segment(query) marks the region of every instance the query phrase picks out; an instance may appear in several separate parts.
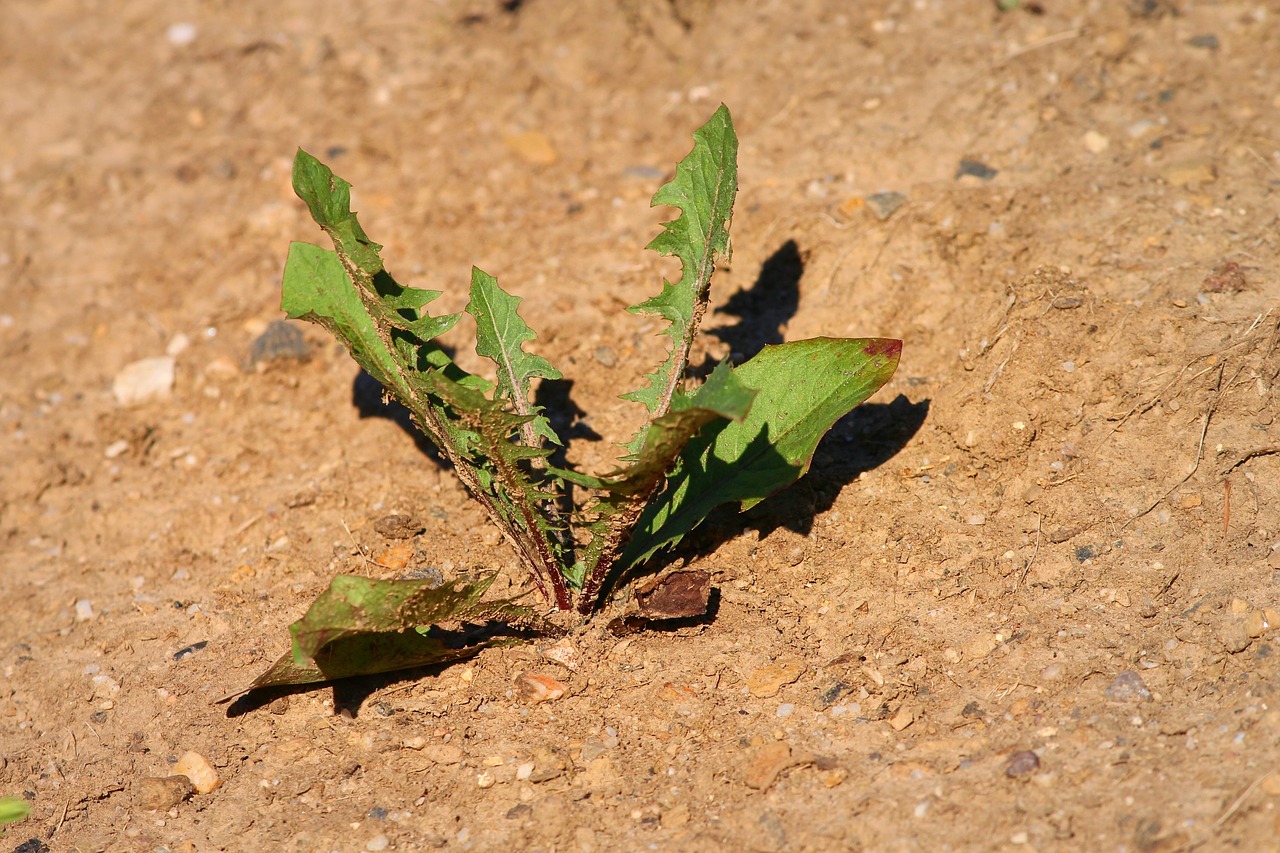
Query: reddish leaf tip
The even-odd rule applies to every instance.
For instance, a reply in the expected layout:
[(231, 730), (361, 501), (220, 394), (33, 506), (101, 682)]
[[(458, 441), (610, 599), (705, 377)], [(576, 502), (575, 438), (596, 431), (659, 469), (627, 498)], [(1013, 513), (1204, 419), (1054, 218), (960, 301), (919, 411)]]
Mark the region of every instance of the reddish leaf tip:
[(899, 357), (902, 349), (903, 341), (896, 339), (873, 339), (867, 343), (863, 350), (864, 354), (869, 357), (885, 355), (895, 359)]

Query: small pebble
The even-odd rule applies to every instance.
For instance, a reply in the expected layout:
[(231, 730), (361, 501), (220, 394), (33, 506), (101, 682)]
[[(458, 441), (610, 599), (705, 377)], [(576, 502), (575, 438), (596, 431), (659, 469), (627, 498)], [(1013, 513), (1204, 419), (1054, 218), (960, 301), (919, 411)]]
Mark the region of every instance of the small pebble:
[(427, 585), (431, 588), (436, 588), (444, 585), (444, 579), (443, 572), (438, 567), (430, 566), (420, 566), (407, 571), (402, 577), (409, 580), (426, 580), (431, 582)]
[(1193, 47), (1209, 50), (1218, 50), (1220, 47), (1220, 42), (1217, 36), (1211, 33), (1199, 34), (1188, 39), (1187, 44)]
[(191, 781), (186, 775), (172, 775), (164, 777), (152, 777), (141, 779), (135, 788), (133, 794), (133, 801), (136, 808), (153, 811), (166, 811), (182, 802), (195, 791)]
[(1233, 621), (1220, 627), (1217, 632), (1219, 638), (1228, 652), (1236, 654), (1247, 649), (1254, 639), (1250, 635), (1245, 624), (1239, 621)]
[(1016, 778), (1028, 775), (1039, 769), (1040, 761), (1036, 753), (1029, 750), (1022, 750), (1011, 755), (1005, 769), (1005, 776), (1012, 778)]
[(780, 718), (785, 718), (791, 716), (794, 712), (796, 706), (792, 703), (782, 703), (777, 709), (776, 715)]
[(384, 834), (378, 834), (369, 839), (365, 844), (365, 850), (374, 852), (386, 850), (390, 844), (388, 837)]
[(768, 744), (753, 752), (744, 763), (743, 780), (748, 787), (758, 790), (768, 790), (783, 771), (791, 767), (809, 761), (809, 756), (794, 756), (789, 745), (783, 741), (777, 741)]
[(14, 847), (14, 853), (49, 853), (50, 849), (44, 842), (37, 838), (31, 838)]
[(114, 442), (107, 447), (104, 452), (104, 456), (108, 459), (115, 459), (127, 452), (129, 448), (129, 443), (125, 440), (121, 439)]
[(119, 404), (123, 406), (133, 405), (155, 399), (166, 397), (171, 393), (175, 380), (175, 359), (171, 356), (161, 356), (135, 361), (125, 366), (114, 378), (112, 388), (113, 394)]
[(1110, 145), (1110, 141), (1108, 137), (1091, 129), (1085, 133), (1082, 139), (1085, 149), (1093, 154), (1099, 154), (1105, 151)]
[(184, 333), (179, 332), (172, 337), (166, 346), (166, 354), (172, 356), (176, 356), (188, 349), (191, 343), (190, 337)]
[(377, 533), (385, 538), (400, 540), (409, 539), (416, 535), (425, 531), (425, 526), (419, 523), (409, 515), (401, 514), (390, 514), (380, 518), (374, 522), (374, 528)]
[(75, 620), (78, 622), (84, 622), (91, 621), (95, 616), (91, 603), (88, 599), (80, 599), (75, 602)]
[(527, 672), (515, 678), (515, 687), (523, 699), (530, 704), (535, 704), (547, 701), (553, 701), (562, 697), (567, 690), (566, 685), (551, 676), (540, 673)]
[(166, 31), (166, 40), (172, 45), (180, 47), (186, 46), (194, 42), (198, 33), (197, 27), (193, 24), (188, 22), (179, 22), (169, 26)]
[(571, 670), (576, 670), (579, 665), (579, 652), (575, 644), (568, 638), (564, 638), (541, 650), (541, 655), (546, 659), (562, 665)]
[(188, 751), (183, 754), (173, 768), (176, 774), (183, 775), (190, 779), (196, 791), (203, 794), (209, 793), (218, 788), (222, 783), (217, 772), (203, 756), (193, 751)]
[(606, 368), (610, 368), (616, 365), (617, 361), (617, 356), (613, 349), (607, 345), (601, 345), (595, 349), (593, 354), (596, 361)]
[(787, 662), (785, 663), (765, 666), (757, 669), (751, 673), (747, 680), (747, 686), (750, 694), (758, 698), (770, 698), (776, 695), (782, 687), (796, 681), (804, 671), (804, 666), (797, 662)]
[(1104, 691), (1104, 697), (1114, 701), (1150, 701), (1152, 697), (1151, 693), (1139, 674), (1132, 670), (1127, 670), (1118, 674), (1111, 684)]
[(903, 731), (912, 725), (915, 721), (915, 716), (911, 709), (903, 706), (895, 716), (889, 720), (889, 724), (895, 731), (899, 732)]
[(477, 775), (477, 784), (480, 789), (487, 789), (493, 787), (496, 783), (496, 778), (490, 771), (483, 771)]
[(886, 221), (905, 203), (906, 197), (903, 193), (889, 191), (877, 193), (867, 196), (865, 200), (868, 207), (880, 221)]
[(208, 640), (202, 640), (187, 646), (174, 653), (172, 657), (174, 661), (180, 661), (188, 657), (205, 648), (208, 644)]
[(657, 167), (644, 165), (632, 165), (624, 168), (622, 174), (627, 177), (638, 178), (644, 180), (662, 180), (666, 174), (663, 170)]
[(1260, 637), (1272, 626), (1263, 610), (1252, 610), (1245, 618), (1245, 630), (1249, 637), (1254, 638)]
[(959, 164), (954, 177), (958, 180), (965, 177), (973, 177), (985, 181), (991, 180), (998, 174), (998, 170), (980, 161), (966, 159), (962, 159)]
[(254, 365), (289, 359), (300, 361), (308, 361), (312, 352), (299, 327), (284, 320), (275, 320), (253, 341), (250, 354), (250, 363)]

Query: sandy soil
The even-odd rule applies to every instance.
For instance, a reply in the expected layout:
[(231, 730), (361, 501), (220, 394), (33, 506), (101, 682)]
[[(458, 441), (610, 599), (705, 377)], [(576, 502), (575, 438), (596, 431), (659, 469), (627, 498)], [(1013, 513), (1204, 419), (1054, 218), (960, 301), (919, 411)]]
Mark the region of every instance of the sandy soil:
[[(0, 295), (0, 595), (0, 794), (25, 794), (34, 812), (3, 835), (4, 849), (39, 850), (1096, 850), (1279, 849), (1280, 721), (1276, 612), (1280, 578), (1280, 440), (1276, 427), (1280, 277), (1280, 5), (1274, 2), (1046, 2), (1000, 13), (991, 1), (669, 2), (185, 3), (10, 3), (0, 35)], [(640, 413), (614, 397), (659, 358), (654, 326), (621, 310), (655, 291), (667, 265), (643, 249), (661, 218), (647, 201), (719, 101), (733, 108), (742, 143), (732, 265), (718, 276), (705, 352), (715, 357), (818, 334), (902, 337), (906, 347), (896, 379), (828, 436), (809, 478), (747, 515), (720, 514), (674, 558), (713, 573), (719, 612), (706, 624), (618, 639), (597, 622), (572, 638), (582, 661), (574, 671), (544, 659), (536, 645), (485, 651), (469, 662), (226, 707), (213, 701), (244, 686), (288, 647), (287, 627), (335, 573), (502, 570), (504, 594), (523, 584), (513, 557), (456, 485), (357, 381), (357, 367), (318, 328), (301, 327), (311, 358), (288, 360), (258, 341), (279, 314), (279, 275), (289, 240), (320, 238), (287, 184), (294, 147), (316, 151), (355, 184), (362, 219), (403, 282), (446, 291), (443, 308), (461, 309), (473, 262), (521, 295), (540, 350), (568, 373), (584, 434), (572, 458), (602, 466)], [(170, 354), (177, 368), (169, 394), (124, 406), (112, 391), (126, 364)], [(208, 759), (222, 785), (172, 806), (157, 785), (189, 750)], [(512, 687), (529, 670), (569, 684), (567, 697), (529, 706)], [(410, 514), (425, 528), (406, 551), (374, 527), (390, 512)], [(881, 191), (906, 197), (883, 218)]]

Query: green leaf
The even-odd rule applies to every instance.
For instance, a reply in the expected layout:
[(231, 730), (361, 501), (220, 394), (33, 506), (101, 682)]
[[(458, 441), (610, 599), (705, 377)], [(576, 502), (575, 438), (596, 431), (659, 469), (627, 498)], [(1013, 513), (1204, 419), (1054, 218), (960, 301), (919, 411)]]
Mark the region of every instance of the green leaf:
[(378, 580), (356, 576), (337, 576), (331, 582), (330, 587), (315, 600), (303, 618), (291, 626), (294, 661), (300, 664), (315, 658), (322, 648), (335, 640), (358, 634), (395, 631), (453, 621), (500, 618), (512, 623), (532, 619), (532, 611), (508, 601), (484, 602), (483, 597), (495, 575), (489, 575), (476, 583), (458, 579), (440, 586), (429, 580)]
[(618, 471), (600, 478), (602, 488), (624, 495), (647, 497), (665, 476), (673, 463), (693, 437), (705, 426), (721, 419), (741, 421), (747, 416), (757, 392), (744, 384), (727, 363), (721, 363), (693, 395), (677, 395), (673, 400), (672, 411), (653, 421), (645, 435), (644, 442), (631, 464)]
[(493, 361), (499, 370), (495, 396), (510, 402), (519, 415), (534, 415), (521, 429), (526, 445), (539, 446), (539, 437), (561, 444), (549, 422), (529, 401), (529, 385), (532, 378), (559, 379), (563, 376), (544, 357), (525, 352), (523, 344), (537, 337), (517, 312), (522, 300), (503, 291), (494, 278), (478, 268), (473, 268), (470, 301), (464, 310), (475, 319), (477, 327), (476, 353)]
[(474, 582), (456, 580), (438, 587), (428, 580), (380, 580), (351, 576), (335, 576), (329, 588), (316, 599), (302, 619), (292, 624), (293, 648), (242, 692), (268, 686), (305, 684), (443, 663), (471, 656), (479, 650), (511, 638), (491, 638), (467, 642), (462, 633), (442, 630), (442, 624), (494, 620), (536, 628), (546, 627), (529, 609), (510, 600), (481, 601), (494, 577), (490, 575)]
[(902, 344), (898, 340), (818, 338), (765, 347), (756, 357), (732, 370), (737, 379), (758, 392), (746, 419), (703, 431), (687, 444), (662, 493), (644, 509), (634, 534), (618, 562), (622, 569), (648, 560), (658, 549), (676, 543), (720, 504), (738, 501), (743, 511), (795, 481), (807, 471), (818, 442), (834, 423), (881, 387), (891, 377), (898, 364)]
[[(529, 474), (519, 463), (546, 457), (538, 436), (555, 437), (549, 425), (527, 401), (528, 379), (556, 373), (544, 360), (524, 353), (520, 346), (527, 329), (504, 294), (482, 281), (473, 290), (473, 306), (483, 319), (482, 344), (507, 359), (513, 414), (484, 397), (489, 383), (462, 370), (433, 339), (454, 325), (462, 314), (430, 317), (423, 308), (440, 293), (399, 286), (383, 268), (379, 245), (370, 241), (350, 207), (350, 185), (305, 151), (298, 150), (293, 173), (295, 189), (334, 244), (334, 252), (294, 243), (286, 266), (283, 305), (290, 316), (305, 317), (326, 327), (345, 344), (355, 359), (412, 413), (415, 422), (452, 462), (459, 477), (527, 560), (544, 593), (549, 583), (559, 607), (570, 606), (556, 557), (563, 549), (553, 501), (557, 496), (546, 488), (544, 473)], [(523, 450), (509, 439), (519, 431), (530, 446)]]
[(27, 817), (30, 811), (30, 804), (21, 797), (2, 797), (0, 801), (0, 824), (4, 824), (18, 821)]
[[(634, 313), (657, 314), (670, 323), (663, 333), (673, 341), (666, 360), (647, 379), (649, 384), (621, 398), (644, 403), (654, 418), (667, 413), (686, 371), (690, 345), (707, 304), (710, 284), (717, 258), (730, 256), (728, 226), (737, 189), (737, 139), (729, 111), (723, 104), (705, 125), (694, 133), (694, 148), (677, 166), (675, 177), (655, 194), (651, 204), (676, 206), (681, 212), (647, 247), (663, 255), (679, 257), (683, 272), (679, 282), (665, 282), (661, 293), (629, 309)], [(628, 447), (634, 453), (644, 444), (643, 430)]]
[(632, 463), (621, 470), (600, 478), (564, 477), (573, 482), (606, 492), (588, 510), (595, 518), (587, 525), (588, 541), (583, 557), (567, 572), (571, 585), (581, 588), (580, 608), (594, 608), (595, 596), (653, 494), (661, 487), (674, 463), (698, 433), (720, 420), (742, 421), (748, 414), (758, 393), (741, 382), (728, 363), (721, 363), (693, 395), (677, 394), (673, 399), (672, 410), (652, 422), (644, 437), (642, 446), (632, 457)]

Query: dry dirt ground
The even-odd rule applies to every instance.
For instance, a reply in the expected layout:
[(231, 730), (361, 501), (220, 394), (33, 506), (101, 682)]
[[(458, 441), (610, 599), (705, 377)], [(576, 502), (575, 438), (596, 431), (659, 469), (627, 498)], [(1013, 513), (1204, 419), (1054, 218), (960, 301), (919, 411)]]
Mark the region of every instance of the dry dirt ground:
[[(1280, 3), (1177, 0), (1027, 3), (1003, 13), (991, 1), (754, 2), (744, 0), (282, 3), (9, 3), (0, 32), (0, 360), (0, 594), (0, 793), (26, 796), (33, 813), (2, 836), (5, 850), (1155, 850), (1276, 849), (1280, 829), (1280, 552), (1280, 307)], [(294, 147), (316, 151), (355, 184), (362, 219), (403, 282), (446, 291), (440, 306), (461, 309), (473, 262), (521, 296), (539, 349), (570, 375), (581, 440), (570, 456), (597, 471), (640, 414), (615, 398), (661, 356), (654, 325), (621, 310), (654, 292), (670, 265), (643, 249), (662, 217), (647, 201), (720, 101), (733, 109), (742, 143), (733, 261), (717, 276), (705, 355), (749, 354), (766, 342), (824, 334), (902, 337), (906, 348), (895, 380), (827, 436), (808, 479), (744, 516), (721, 512), (673, 558), (713, 573), (719, 611), (703, 624), (616, 638), (599, 621), (575, 635), (576, 671), (544, 659), (537, 645), (485, 651), (466, 663), (227, 706), (214, 700), (244, 686), (288, 647), (287, 627), (335, 574), (500, 568), (504, 594), (523, 584), (510, 551), (320, 329), (300, 325), (310, 359), (277, 358), (278, 281), (289, 240), (321, 238), (287, 183)], [(177, 367), (170, 393), (124, 406), (113, 391), (126, 364), (169, 354)], [(207, 758), (222, 786), (169, 807), (152, 786), (189, 750)], [(529, 706), (511, 685), (528, 670), (566, 682), (566, 697)], [(390, 513), (410, 514), (424, 529), (414, 540), (387, 540), (374, 525)]]

